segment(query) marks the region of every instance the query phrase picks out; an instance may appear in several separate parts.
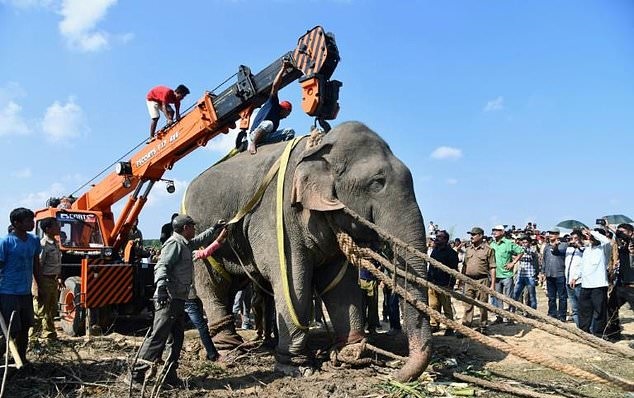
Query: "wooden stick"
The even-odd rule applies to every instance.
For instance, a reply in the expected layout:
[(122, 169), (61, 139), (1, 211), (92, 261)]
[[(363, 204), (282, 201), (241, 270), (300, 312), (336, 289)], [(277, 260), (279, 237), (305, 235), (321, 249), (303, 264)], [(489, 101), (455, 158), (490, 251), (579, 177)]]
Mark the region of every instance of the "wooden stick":
[(11, 337), (4, 318), (0, 312), (0, 327), (7, 340), (10, 353), (14, 359), (17, 370), (18, 369), (22, 368), (24, 364), (23, 363), (14, 340)]

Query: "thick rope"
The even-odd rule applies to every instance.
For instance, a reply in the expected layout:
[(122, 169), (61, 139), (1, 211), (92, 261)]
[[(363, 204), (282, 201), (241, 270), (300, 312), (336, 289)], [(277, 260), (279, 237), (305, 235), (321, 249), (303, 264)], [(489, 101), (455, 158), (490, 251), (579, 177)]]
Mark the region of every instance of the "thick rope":
[[(583, 339), (585, 344), (634, 361), (634, 350), (628, 348), (615, 345), (575, 327), (539, 312), (533, 308), (495, 291), (487, 286), (480, 285), (467, 276), (448, 267), (408, 244), (382, 230), (381, 228), (363, 218), (347, 207), (342, 210), (360, 223), (373, 230), (379, 234), (382, 238), (399, 246), (428, 262), (431, 265), (449, 274), (459, 280), (470, 285), (476, 289), (500, 300), (531, 315), (537, 319), (545, 323), (566, 331)], [(522, 322), (527, 322), (523, 318)]]
[(524, 317), (504, 309), (496, 307), (489, 303), (480, 301), (453, 290), (440, 287), (423, 278), (417, 277), (404, 271), (393, 265), (383, 257), (370, 249), (364, 248), (359, 251), (364, 255), (370, 257), (392, 272), (396, 272), (400, 276), (416, 284), (433, 290), (442, 294), (448, 295), (456, 299), (488, 310), (501, 316), (506, 317), (515, 321), (529, 325), (542, 330), (548, 333), (576, 341), (587, 346), (587, 340), (561, 329), (540, 322), (536, 320)]
[(374, 277), (391, 287), (393, 292), (398, 294), (405, 299), (408, 303), (440, 323), (444, 323), (450, 327), (477, 342), (524, 359), (531, 362), (562, 372), (571, 376), (585, 379), (597, 383), (616, 385), (627, 391), (634, 391), (634, 383), (623, 380), (609, 380), (573, 366), (561, 363), (545, 356), (531, 352), (519, 347), (514, 347), (507, 343), (486, 336), (455, 321), (449, 319), (432, 309), (426, 304), (413, 296), (403, 288), (392, 284), (390, 278), (374, 266), (371, 261), (364, 258), (359, 246), (354, 243), (351, 237), (333, 225), (336, 232), (336, 236), (342, 251), (351, 263), (359, 267), (363, 267), (372, 273)]
[(541, 393), (521, 388), (513, 387), (505, 383), (502, 383), (498, 381), (492, 382), (484, 380), (480, 378), (458, 373), (453, 373), (452, 377), (458, 380), (474, 384), (493, 390), (508, 393), (514, 395), (531, 398), (553, 398), (554, 395)]

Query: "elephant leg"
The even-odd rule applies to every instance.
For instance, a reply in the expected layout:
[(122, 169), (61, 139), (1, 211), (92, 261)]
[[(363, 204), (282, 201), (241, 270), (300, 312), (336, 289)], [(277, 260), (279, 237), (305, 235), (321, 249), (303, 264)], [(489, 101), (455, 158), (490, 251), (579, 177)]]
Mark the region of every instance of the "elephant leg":
[[(279, 337), (277, 349), (277, 361), (284, 363), (301, 364), (307, 360), (306, 348), (308, 335), (308, 328), (312, 298), (312, 268), (294, 266), (291, 271), (289, 263), (289, 277), (282, 275), (273, 284), (275, 297), (276, 319)], [(288, 278), (288, 291), (285, 290), (282, 278)], [(290, 313), (293, 308), (294, 316)]]
[[(195, 271), (195, 283), (197, 294), (203, 304), (204, 310), (213, 333), (217, 323), (227, 319), (229, 316), (233, 316), (232, 310), (233, 298), (235, 294), (231, 289), (233, 282), (223, 280), (221, 276), (217, 276), (212, 271), (202, 267), (198, 267)], [(228, 349), (236, 347), (243, 342), (241, 336), (237, 334), (233, 317), (230, 320), (223, 322), (212, 339), (218, 349)]]
[[(329, 291), (322, 295), (322, 298), (329, 314), (336, 337), (337, 346), (343, 346), (349, 344), (356, 343), (362, 340), (364, 336), (364, 323), (362, 309), (362, 293), (357, 280), (359, 275), (355, 267), (348, 265), (343, 279)], [(320, 269), (317, 284), (318, 291), (326, 287), (335, 277), (340, 270), (341, 265), (337, 264), (336, 266), (328, 267), (330, 272), (324, 272)]]

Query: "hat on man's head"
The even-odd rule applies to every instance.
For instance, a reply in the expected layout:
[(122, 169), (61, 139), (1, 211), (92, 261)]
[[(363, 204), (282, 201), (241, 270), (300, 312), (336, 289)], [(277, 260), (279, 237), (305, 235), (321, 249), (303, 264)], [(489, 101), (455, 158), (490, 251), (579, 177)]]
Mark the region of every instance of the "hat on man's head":
[(281, 101), (279, 104), (280, 108), (285, 110), (289, 112), (293, 111), (292, 110), (292, 104), (288, 101)]
[(484, 235), (484, 230), (482, 228), (478, 227), (474, 227), (467, 233), (473, 235), (480, 234)]
[(492, 228), (492, 230), (496, 230), (505, 231), (505, 229), (504, 225), (500, 225), (502, 224), (498, 225), (497, 225)]
[(181, 229), (186, 225), (194, 225), (197, 223), (188, 215), (177, 215), (172, 221), (172, 225), (175, 230)]
[(551, 228), (547, 231), (551, 234), (560, 234), (560, 230), (558, 228), (554, 227), (552, 228)]

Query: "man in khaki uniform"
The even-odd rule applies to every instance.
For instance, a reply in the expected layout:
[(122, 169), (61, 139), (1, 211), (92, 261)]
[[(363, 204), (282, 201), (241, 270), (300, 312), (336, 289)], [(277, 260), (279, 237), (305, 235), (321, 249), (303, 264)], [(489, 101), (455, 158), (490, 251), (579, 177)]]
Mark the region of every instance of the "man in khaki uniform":
[[(496, 276), (496, 264), (494, 251), (484, 241), (484, 232), (482, 228), (478, 227), (474, 227), (469, 233), (471, 236), (471, 244), (467, 247), (463, 264), (462, 273), (475, 280), (477, 284), (494, 289)], [(470, 285), (464, 284), (464, 294), (469, 297), (474, 298), (485, 303), (488, 302), (488, 294), (481, 292)], [(466, 326), (471, 327), (473, 317), (474, 305), (465, 303), (465, 312), (461, 323)], [(484, 329), (487, 325), (488, 313), (487, 309), (480, 309), (480, 327)]]
[(42, 250), (40, 254), (40, 273), (37, 282), (39, 288), (37, 301), (38, 305), (38, 309), (36, 314), (37, 320), (34, 329), (35, 336), (40, 332), (45, 339), (56, 339), (57, 336), (54, 324), (54, 319), (57, 314), (58, 306), (58, 294), (59, 288), (62, 284), (61, 275), (61, 252), (56, 237), (60, 232), (60, 225), (54, 217), (49, 217), (41, 220), (40, 227), (44, 233), (41, 243)]

